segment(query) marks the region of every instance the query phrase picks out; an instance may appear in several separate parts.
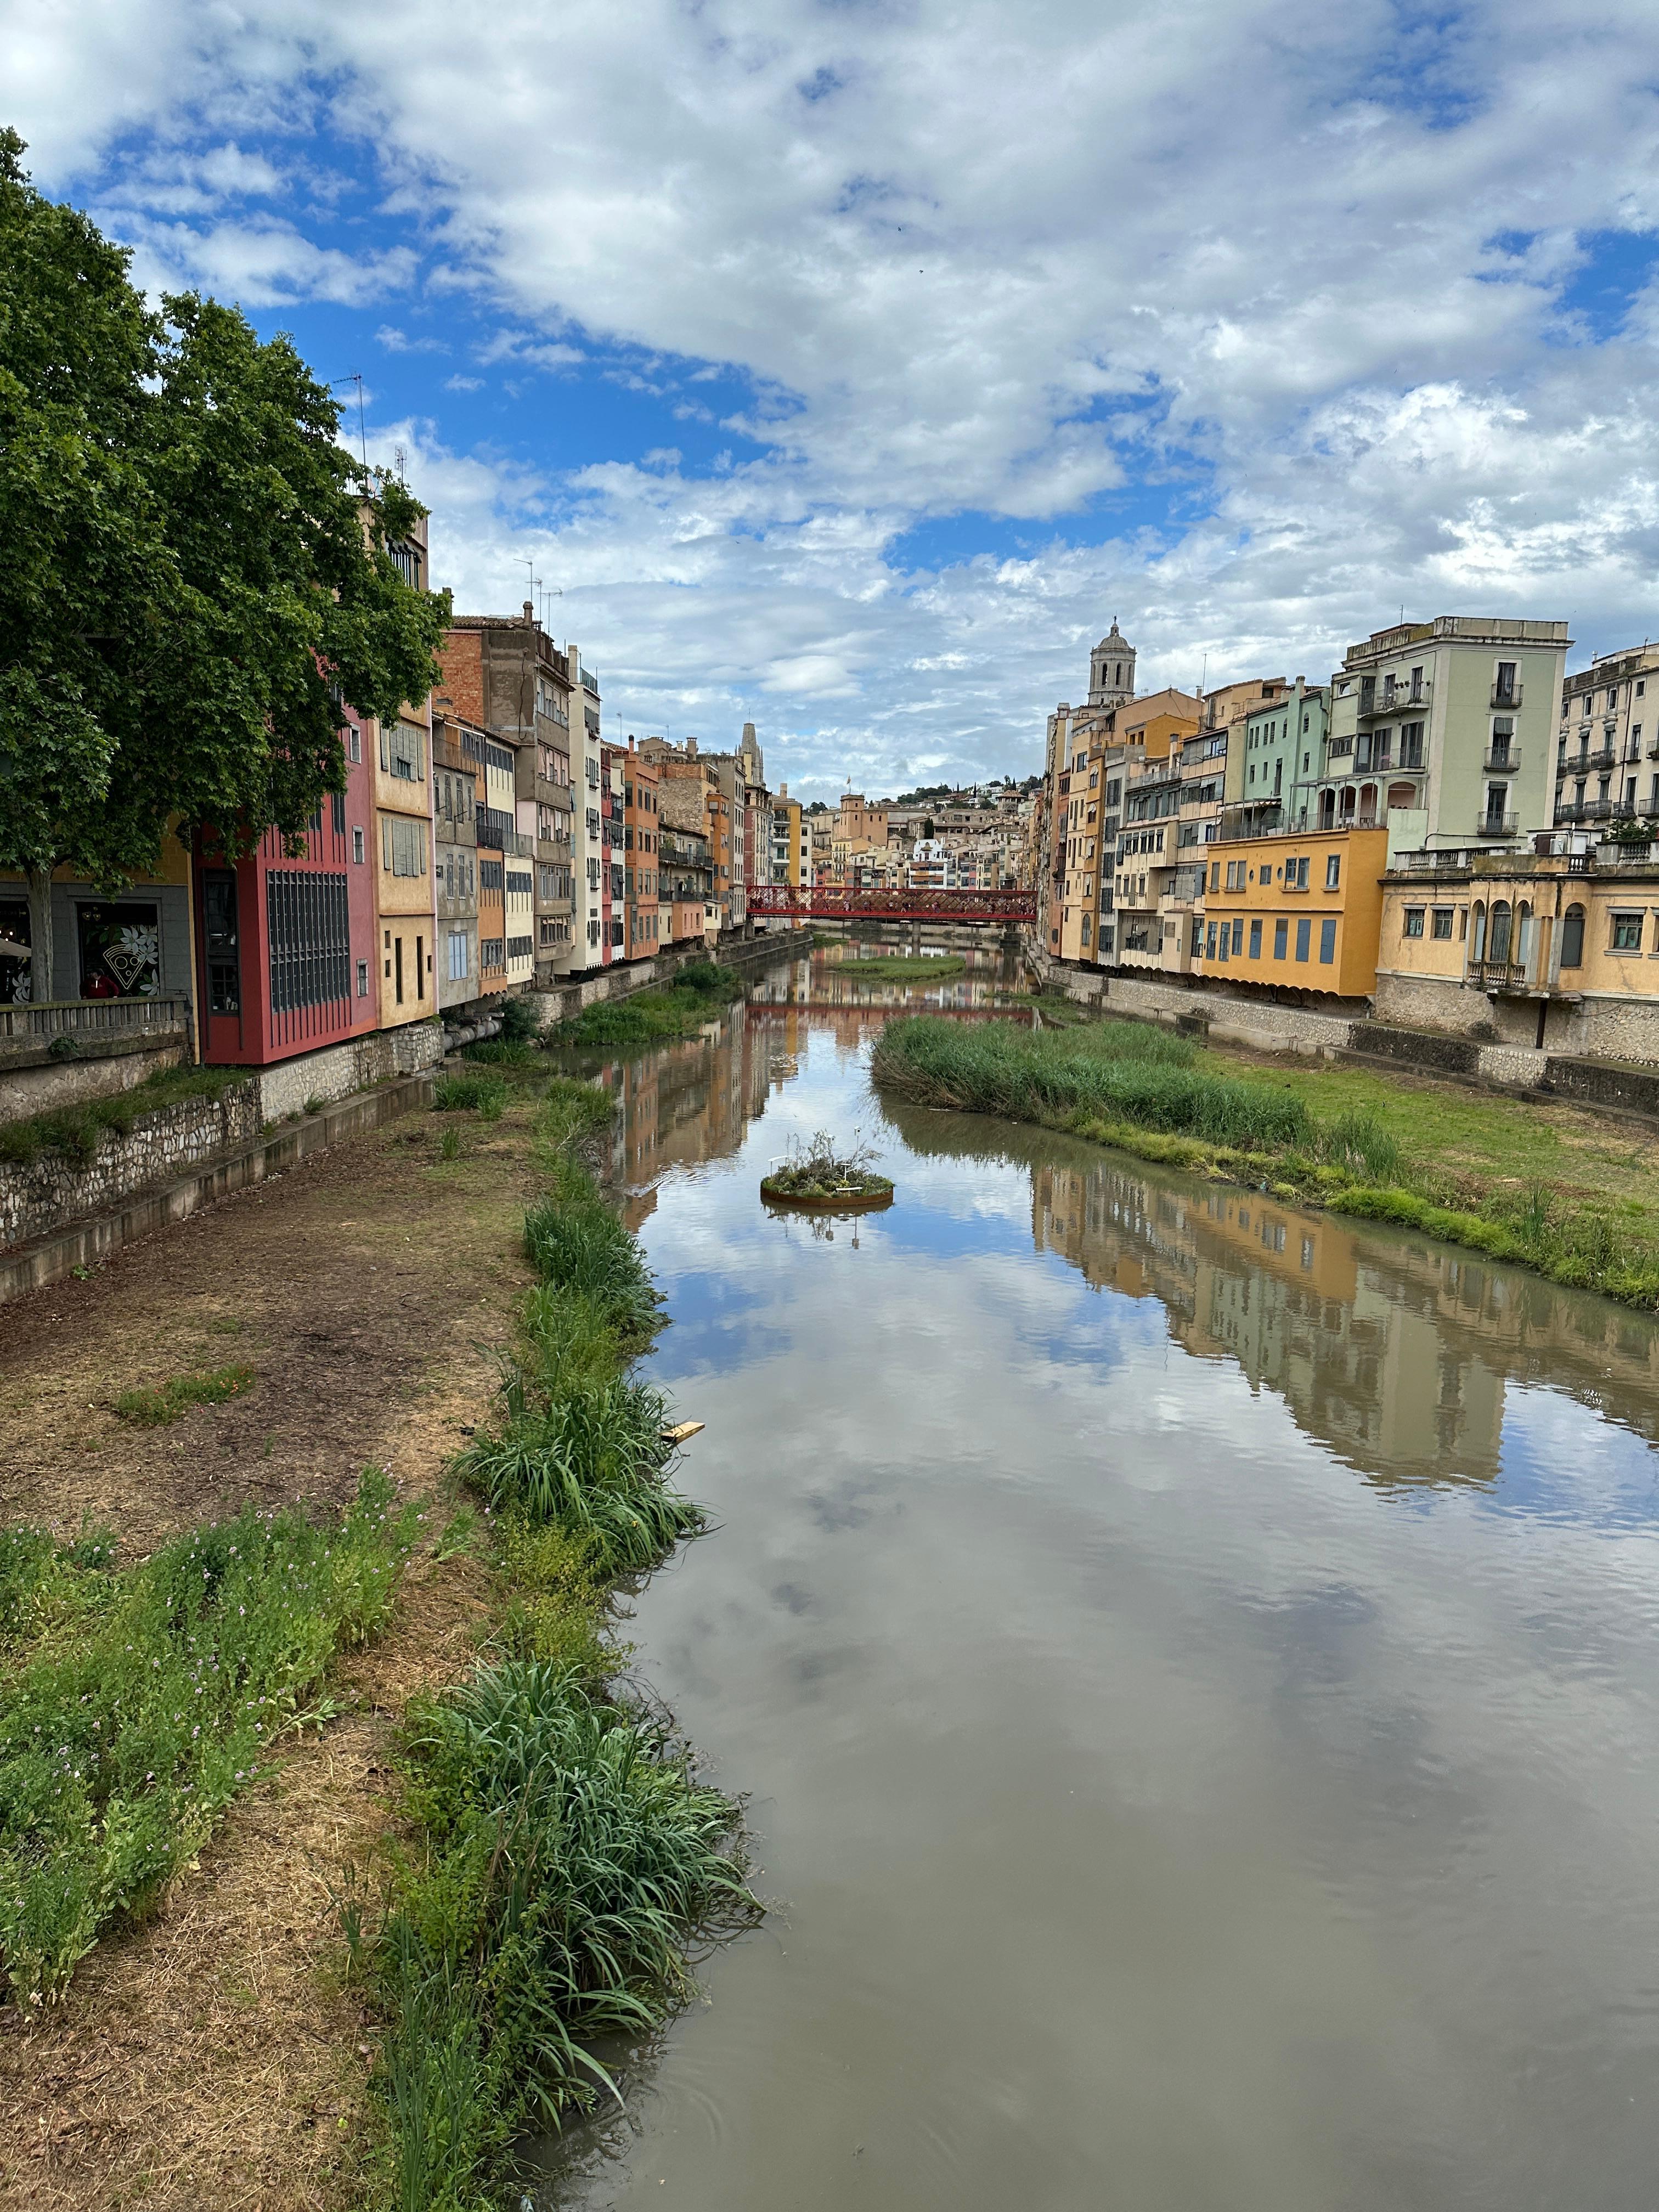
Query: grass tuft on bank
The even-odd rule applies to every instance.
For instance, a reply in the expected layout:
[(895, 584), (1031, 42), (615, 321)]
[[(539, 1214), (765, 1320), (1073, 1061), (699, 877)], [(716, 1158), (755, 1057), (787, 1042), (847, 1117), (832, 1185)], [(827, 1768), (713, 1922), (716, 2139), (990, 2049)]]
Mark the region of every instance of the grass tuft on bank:
[(168, 1425), (198, 1405), (224, 1403), (246, 1391), (254, 1378), (252, 1366), (233, 1365), (210, 1371), (197, 1371), (175, 1376), (159, 1385), (138, 1387), (118, 1395), (112, 1402), (118, 1416), (138, 1426)]
[(411, 1711), (404, 1767), (407, 1838), (373, 1896), (361, 1887), (346, 1897), (343, 1915), (353, 1965), (375, 1996), (386, 2023), (384, 2057), (376, 2072), (387, 2124), (377, 2201), (397, 2212), (471, 2212), (496, 2200), (519, 2137), (587, 2106), (605, 2077), (589, 2051), (595, 2038), (658, 2027), (688, 2001), (690, 1949), (749, 1922), (761, 1909), (745, 1885), (738, 1807), (697, 1779), (663, 1721), (613, 1691), (623, 1655), (607, 1632), (610, 1593), (703, 1526), (703, 1515), (669, 1485), (665, 1400), (629, 1371), (661, 1324), (659, 1302), (641, 1252), (583, 1166), (578, 1149), (608, 1125), (612, 1104), (603, 1091), (561, 1079), (539, 1107), (537, 1151), (548, 1192), (526, 1218), (526, 1244), (540, 1279), (520, 1308), (515, 1346), (504, 1364), (500, 1417), (460, 1455), (457, 1472), (490, 1505), (504, 1603), (492, 1655), (468, 1683)]
[(33, 1531), (11, 1531), (0, 1557), (6, 1620), (14, 1636), (34, 1632), (39, 1646), (9, 1681), (0, 1720), (0, 1970), (13, 2001), (29, 2015), (62, 1996), (76, 1965), (113, 1921), (139, 1922), (212, 1832), (227, 1805), (250, 1785), (337, 1650), (373, 1635), (388, 1617), (414, 1532), (412, 1509), (398, 1510), (388, 1478), (370, 1469), (344, 1519), (318, 1527), (294, 1511), (244, 1514), (175, 1540), (133, 1568), (114, 1567), (107, 1539), (94, 1536), (67, 1548)]
[[(1149, 1024), (1111, 1020), (1036, 1032), (1000, 1023), (969, 1028), (920, 1016), (890, 1023), (877, 1044), (872, 1073), (879, 1089), (920, 1104), (991, 1114), (1057, 1128), (1150, 1160), (1271, 1188), (1279, 1196), (1359, 1218), (1390, 1221), (1534, 1270), (1552, 1279), (1649, 1308), (1659, 1305), (1659, 1236), (1644, 1218), (1561, 1189), (1537, 1176), (1525, 1182), (1474, 1173), (1407, 1134), (1412, 1098), (1396, 1085), (1392, 1115), (1372, 1096), (1376, 1079), (1292, 1070), (1280, 1077), (1231, 1065), (1190, 1041)], [(1500, 1109), (1482, 1102), (1487, 1121)]]
[(723, 1007), (743, 996), (744, 982), (738, 972), (708, 960), (687, 962), (665, 985), (642, 989), (622, 999), (598, 1001), (548, 1032), (549, 1042), (577, 1047), (629, 1047), (669, 1041), (688, 1035), (716, 1017)]

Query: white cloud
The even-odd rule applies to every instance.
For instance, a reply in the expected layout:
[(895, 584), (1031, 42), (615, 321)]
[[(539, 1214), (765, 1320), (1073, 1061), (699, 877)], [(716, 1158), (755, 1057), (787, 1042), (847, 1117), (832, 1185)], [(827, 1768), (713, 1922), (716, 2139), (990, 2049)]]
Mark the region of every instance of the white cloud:
[[(727, 0), (501, 4), (458, 40), (449, 9), (250, 0), (234, 27), (193, 7), (100, 0), (95, 28), (23, 5), (11, 105), (47, 177), (80, 174), (124, 132), (151, 131), (148, 155), (116, 155), (99, 193), (142, 264), (263, 304), (377, 301), (412, 286), (493, 319), (476, 362), (511, 374), (599, 367), (692, 426), (706, 415), (685, 387), (740, 371), (757, 395), (726, 418), (752, 446), (704, 472), (624, 451), (565, 480), (479, 454), (476, 483), (503, 488), (437, 520), (434, 535), (477, 604), (514, 603), (521, 544), (582, 604), (585, 636), (681, 727), (761, 696), (801, 719), (784, 737), (832, 784), (842, 757), (1029, 763), (1047, 705), (1080, 689), (1087, 644), (1115, 611), (1137, 636), (1148, 682), (1269, 670), (1322, 675), (1348, 640), (1395, 613), (1479, 606), (1572, 616), (1586, 647), (1646, 634), (1659, 534), (1649, 429), (1657, 403), (1652, 289), (1616, 339), (1559, 305), (1597, 233), (1630, 239), (1659, 227), (1655, 103), (1632, 58), (1652, 51), (1645, 0), (1610, 0), (1591, 16), (1555, 0), (1483, 0), (1411, 26), (1386, 1), (1128, 0), (1108, 17), (1079, 0), (922, 0), (893, 11), (780, 0), (760, 20)], [(323, 120), (386, 191), (372, 240), (226, 210), (215, 199), (276, 192)], [(908, 574), (893, 542), (919, 521), (966, 510), (1003, 519), (990, 553)], [(430, 496), (460, 467), (448, 428), (428, 434)], [(538, 385), (499, 434), (537, 456)]]

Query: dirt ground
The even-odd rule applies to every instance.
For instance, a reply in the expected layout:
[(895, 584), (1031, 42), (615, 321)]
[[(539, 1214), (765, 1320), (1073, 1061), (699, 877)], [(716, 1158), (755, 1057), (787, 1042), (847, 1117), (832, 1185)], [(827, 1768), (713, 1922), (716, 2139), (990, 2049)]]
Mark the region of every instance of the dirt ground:
[[(514, 1302), (528, 1279), (517, 1232), (533, 1178), (526, 1105), (491, 1126), (467, 1119), (465, 1157), (439, 1160), (439, 1116), (419, 1113), (362, 1136), (122, 1252), (84, 1281), (68, 1280), (0, 1310), (0, 1515), (77, 1529), (85, 1517), (112, 1522), (129, 1559), (177, 1531), (257, 1502), (345, 1503), (366, 1463), (386, 1467), (406, 1495), (430, 1492), (464, 1429), (486, 1414)], [(393, 1628), (376, 1645), (343, 1662), (331, 1683), (343, 1717), (293, 1747), (228, 1820), (145, 1929), (108, 1936), (79, 1968), (64, 2002), (31, 2030), (0, 2009), (0, 2208), (45, 2212), (140, 2204), (181, 2212), (342, 2207), (357, 2193), (357, 2125), (372, 2051), (356, 1994), (343, 1985), (331, 1891), (386, 1826), (392, 1726), (410, 1692), (460, 1673), (476, 1645), (489, 1597), (485, 1570), (465, 1555), (441, 1564), (428, 1547), (411, 1562)], [(246, 1395), (158, 1428), (132, 1427), (111, 1409), (120, 1391), (235, 1363), (255, 1370)], [(449, 1510), (435, 1502), (425, 1525), (435, 1535)]]

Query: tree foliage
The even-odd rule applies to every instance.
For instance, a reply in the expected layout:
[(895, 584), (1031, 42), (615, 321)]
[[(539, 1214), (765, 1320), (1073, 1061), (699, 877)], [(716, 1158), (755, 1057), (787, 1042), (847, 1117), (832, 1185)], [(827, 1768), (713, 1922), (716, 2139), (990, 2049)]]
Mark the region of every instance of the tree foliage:
[(429, 690), (449, 600), (407, 586), (390, 551), (422, 512), (401, 484), (368, 471), (338, 443), (338, 407), (283, 335), (262, 342), (238, 310), (186, 293), (150, 307), (129, 281), (127, 256), (78, 211), (47, 200), (29, 184), (15, 133), (0, 131), (0, 860), (42, 884), (62, 862), (108, 887), (156, 865), (165, 830), (210, 824), (234, 850), (272, 828), (294, 836), (344, 779), (341, 703), (385, 720)]

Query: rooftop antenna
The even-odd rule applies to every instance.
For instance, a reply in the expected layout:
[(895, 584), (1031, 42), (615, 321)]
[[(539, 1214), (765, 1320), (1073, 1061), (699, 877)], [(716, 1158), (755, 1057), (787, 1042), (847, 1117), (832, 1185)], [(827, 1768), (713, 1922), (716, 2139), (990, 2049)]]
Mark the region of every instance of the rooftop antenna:
[(399, 444), (394, 447), (394, 464), (400, 485), (406, 485), (406, 451), (403, 445)]
[(337, 380), (342, 383), (351, 383), (356, 386), (360, 421), (360, 443), (363, 467), (367, 470), (366, 432), (363, 392), (363, 377), (362, 372), (352, 372)]

